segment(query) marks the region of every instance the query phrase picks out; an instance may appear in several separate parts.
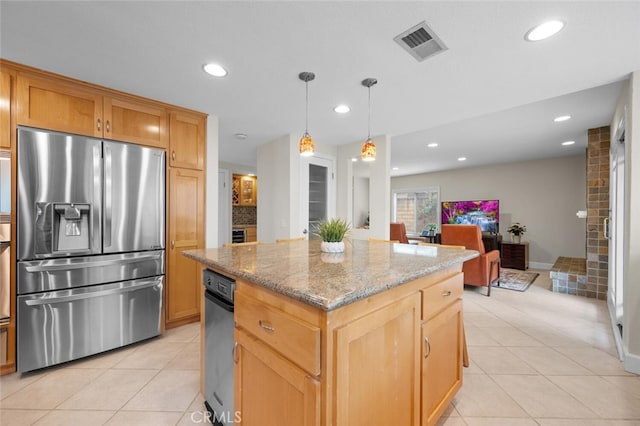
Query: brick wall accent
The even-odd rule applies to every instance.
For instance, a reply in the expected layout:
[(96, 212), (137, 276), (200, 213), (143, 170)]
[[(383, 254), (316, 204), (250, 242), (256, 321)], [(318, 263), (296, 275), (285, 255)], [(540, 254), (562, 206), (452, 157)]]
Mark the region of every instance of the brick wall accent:
[(604, 237), (603, 221), (609, 214), (610, 134), (610, 127), (593, 128), (588, 130), (587, 163), (587, 237), (586, 242), (587, 264), (587, 287), (586, 296), (606, 300), (608, 287), (608, 241)]

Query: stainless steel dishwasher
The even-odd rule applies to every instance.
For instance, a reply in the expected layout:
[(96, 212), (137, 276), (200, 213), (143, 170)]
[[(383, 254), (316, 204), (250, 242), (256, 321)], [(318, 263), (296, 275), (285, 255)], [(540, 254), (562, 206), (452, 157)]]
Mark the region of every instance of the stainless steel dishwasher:
[(203, 273), (203, 283), (205, 288), (205, 406), (210, 415), (211, 422), (215, 425), (232, 425), (235, 418), (233, 393), (234, 395), (234, 367), (233, 356), (234, 334), (234, 300), (235, 280), (210, 270), (205, 269)]

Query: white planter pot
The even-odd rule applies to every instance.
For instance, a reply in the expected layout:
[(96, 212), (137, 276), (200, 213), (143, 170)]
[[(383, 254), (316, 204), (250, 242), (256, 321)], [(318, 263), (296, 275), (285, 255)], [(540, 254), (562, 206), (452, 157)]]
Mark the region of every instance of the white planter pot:
[(345, 248), (344, 241), (338, 242), (327, 242), (323, 241), (322, 243), (321, 241), (321, 251), (327, 253), (343, 253)]

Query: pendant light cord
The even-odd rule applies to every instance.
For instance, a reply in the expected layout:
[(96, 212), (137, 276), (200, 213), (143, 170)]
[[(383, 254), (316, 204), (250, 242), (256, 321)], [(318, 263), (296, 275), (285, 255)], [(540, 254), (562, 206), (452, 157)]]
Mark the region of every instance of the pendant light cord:
[(370, 121), (371, 111), (371, 107), (370, 109), (371, 103), (371, 96), (370, 85), (368, 88), (368, 135), (367, 140), (370, 140), (370, 125), (371, 119)]
[(308, 134), (308, 81), (305, 82), (306, 90), (306, 113), (305, 130), (305, 134)]

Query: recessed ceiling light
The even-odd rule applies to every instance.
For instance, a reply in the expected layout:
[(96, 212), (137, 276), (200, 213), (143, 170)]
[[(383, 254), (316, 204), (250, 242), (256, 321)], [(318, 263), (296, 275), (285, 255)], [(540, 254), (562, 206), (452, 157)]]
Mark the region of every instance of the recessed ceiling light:
[(564, 141), (566, 142), (562, 142), (563, 147), (564, 146), (567, 146), (575, 144), (575, 141)]
[(223, 77), (227, 75), (228, 74), (227, 70), (220, 65), (215, 63), (209, 63), (203, 66), (204, 71), (213, 76), (218, 77)]
[(543, 23), (529, 30), (525, 35), (525, 40), (530, 41), (538, 41), (546, 39), (554, 35), (564, 28), (565, 22), (558, 20), (552, 20)]
[(563, 116), (559, 116), (555, 118), (554, 117), (554, 122), (561, 122), (566, 121), (572, 118), (571, 117), (570, 115), (565, 115)]
[(337, 113), (342, 114), (348, 113), (350, 111), (350, 107), (346, 105), (342, 104), (340, 105), (336, 105), (338, 106), (334, 107), (334, 111)]
[(392, 167), (392, 170), (396, 171), (394, 170), (399, 170), (399, 167)]
[(468, 159), (465, 157), (460, 157), (456, 160), (461, 161), (465, 161)]
[(427, 146), (427, 147), (432, 148), (437, 147), (438, 145), (438, 143), (429, 143)]
[(355, 157), (350, 160), (353, 162), (357, 162), (358, 160), (358, 158), (355, 158)]
[(247, 134), (241, 133), (235, 133), (235, 138), (239, 140), (244, 140), (248, 138)]

